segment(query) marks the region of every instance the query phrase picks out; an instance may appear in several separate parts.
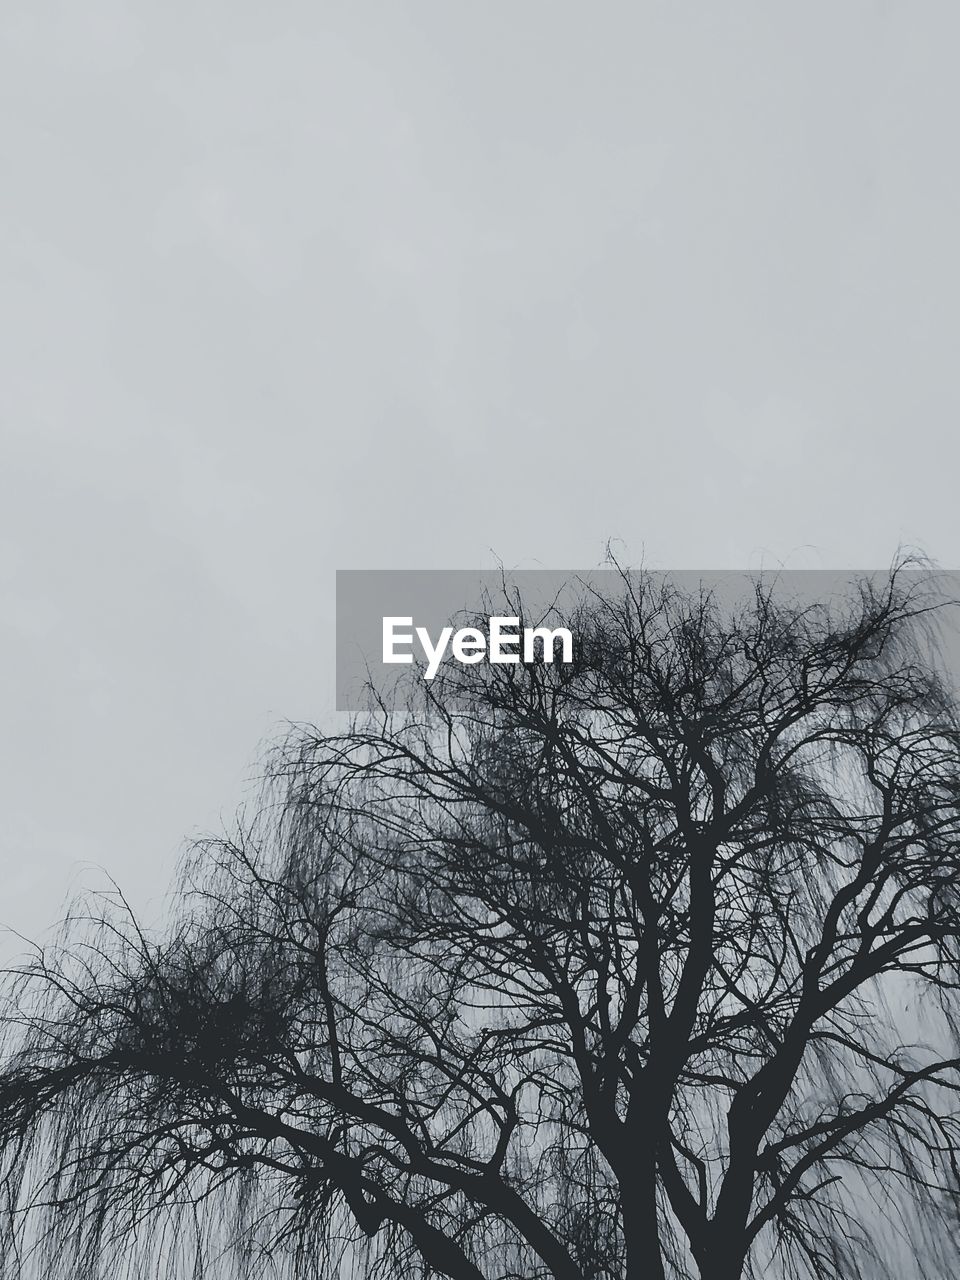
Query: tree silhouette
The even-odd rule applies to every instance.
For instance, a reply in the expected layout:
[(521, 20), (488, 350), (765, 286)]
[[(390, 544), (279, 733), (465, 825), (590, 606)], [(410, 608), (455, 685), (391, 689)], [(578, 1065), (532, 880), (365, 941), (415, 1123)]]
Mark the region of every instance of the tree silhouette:
[(13, 974), (0, 1088), (4, 1276), (448, 1276), (453, 1280), (795, 1277), (956, 1274), (960, 1136), (957, 1010), (960, 852), (960, 717), (934, 656), (931, 598), (901, 565), (878, 585), (860, 581), (838, 606), (792, 604), (761, 583), (736, 610), (641, 574), (624, 574), (615, 596), (586, 595), (565, 620), (578, 640), (574, 664), (447, 666), (432, 684), (411, 683), (405, 702), (375, 701), (346, 734), (298, 729), (274, 761), (265, 804), (232, 838), (205, 842), (192, 853), (172, 924), (148, 938), (119, 899), (97, 898), (71, 920), (61, 945)]

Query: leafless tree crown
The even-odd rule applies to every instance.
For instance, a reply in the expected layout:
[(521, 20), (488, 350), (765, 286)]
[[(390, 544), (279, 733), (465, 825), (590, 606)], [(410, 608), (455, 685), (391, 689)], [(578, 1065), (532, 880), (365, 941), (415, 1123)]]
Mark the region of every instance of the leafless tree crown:
[(173, 923), (148, 938), (118, 900), (92, 899), (69, 923), (61, 945), (10, 976), (0, 1088), (1, 1276), (449, 1277), (453, 1280), (734, 1280), (738, 1277), (954, 1276), (957, 1272), (960, 743), (956, 702), (935, 661), (929, 597), (899, 568), (880, 584), (860, 583), (838, 607), (793, 605), (762, 585), (735, 610), (635, 574), (611, 598), (585, 595), (567, 620), (578, 640), (574, 664), (452, 667), (391, 705), (375, 701), (346, 734), (298, 729), (274, 761), (264, 807), (231, 838), (206, 842), (191, 855)]

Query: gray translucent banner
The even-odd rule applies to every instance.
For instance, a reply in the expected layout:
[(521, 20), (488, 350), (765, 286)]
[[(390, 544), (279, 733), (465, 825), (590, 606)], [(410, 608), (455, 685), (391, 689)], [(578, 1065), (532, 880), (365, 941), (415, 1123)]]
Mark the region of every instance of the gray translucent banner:
[[(527, 625), (557, 629), (577, 604), (593, 594), (615, 599), (628, 590), (637, 573), (606, 568), (594, 570), (520, 570), (512, 572), (469, 570), (341, 570), (336, 574), (336, 707), (345, 712), (365, 707), (367, 684), (386, 694), (399, 677), (429, 678), (431, 646), (434, 665), (455, 660), (456, 632), (475, 623), (486, 633), (490, 617), (519, 618)], [(752, 594), (758, 579), (782, 599), (803, 603), (839, 601), (864, 577), (882, 582), (889, 570), (783, 570), (766, 572), (685, 570), (646, 572), (648, 577), (669, 582), (685, 593), (707, 589), (721, 607), (732, 607)], [(940, 630), (943, 663), (960, 681), (960, 616), (953, 607), (942, 610)], [(900, 570), (902, 578), (925, 578), (935, 599), (960, 601), (960, 571)], [(524, 654), (524, 636), (508, 625), (499, 629), (504, 640), (499, 653)], [(461, 637), (462, 653), (480, 648), (477, 636)], [(554, 661), (563, 661), (564, 640), (554, 636)], [(394, 661), (384, 661), (385, 643)], [(511, 631), (518, 633), (511, 648)]]

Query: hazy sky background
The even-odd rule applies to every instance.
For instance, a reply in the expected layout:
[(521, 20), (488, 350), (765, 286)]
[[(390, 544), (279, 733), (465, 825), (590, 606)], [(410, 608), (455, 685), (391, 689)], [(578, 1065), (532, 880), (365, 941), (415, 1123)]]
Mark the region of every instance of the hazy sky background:
[(663, 4), (521, 0), (516, 3), (203, 3), (3, 1), (0, 23), (0, 626), (1, 921), (37, 936), (55, 919), (72, 884), (96, 882), (100, 864), (154, 911), (184, 838), (230, 817), (253, 779), (257, 746), (284, 717), (323, 719), (332, 707), (335, 568), (594, 566), (613, 537), (627, 559), (666, 568), (882, 566), (902, 540), (922, 546), (947, 568), (960, 565), (957, 507), (960, 170), (957, 163), (959, 9), (952, 3)]

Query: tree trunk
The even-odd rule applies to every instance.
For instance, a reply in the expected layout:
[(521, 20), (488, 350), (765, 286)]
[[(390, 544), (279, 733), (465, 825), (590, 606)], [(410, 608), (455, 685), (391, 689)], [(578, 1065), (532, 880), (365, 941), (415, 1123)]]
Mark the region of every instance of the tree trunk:
[(743, 1233), (738, 1230), (723, 1231), (720, 1223), (714, 1222), (712, 1236), (706, 1249), (698, 1260), (699, 1271), (701, 1280), (741, 1280), (746, 1260), (746, 1250)]
[(652, 1160), (639, 1164), (630, 1180), (630, 1194), (623, 1197), (623, 1228), (626, 1257), (625, 1280), (666, 1280), (659, 1235), (660, 1227), (657, 1200), (656, 1166)]

